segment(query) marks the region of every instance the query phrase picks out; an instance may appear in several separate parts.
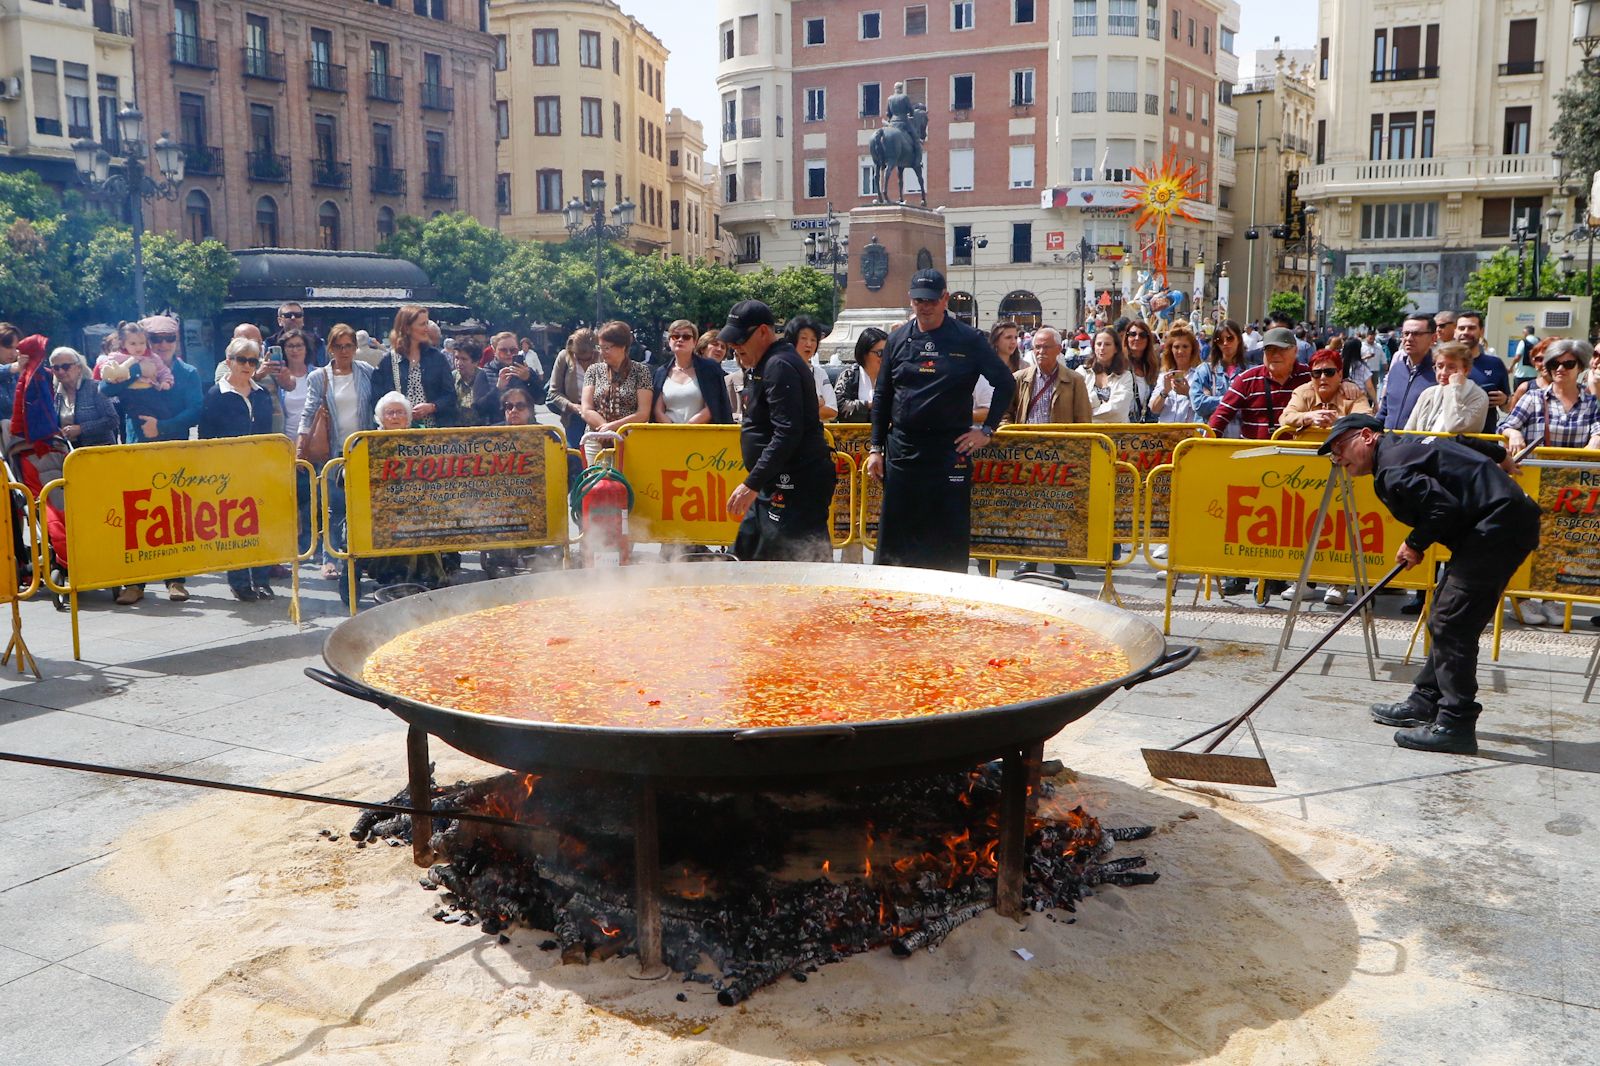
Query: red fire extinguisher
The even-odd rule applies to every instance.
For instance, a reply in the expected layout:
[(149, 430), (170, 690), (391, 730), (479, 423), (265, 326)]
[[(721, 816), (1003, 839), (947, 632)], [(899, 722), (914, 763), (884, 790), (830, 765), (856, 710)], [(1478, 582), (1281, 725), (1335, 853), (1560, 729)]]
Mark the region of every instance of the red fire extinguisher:
[(569, 499), (572, 514), (581, 529), (581, 560), (584, 567), (594, 567), (597, 553), (616, 549), (620, 565), (627, 565), (631, 559), (631, 546), (628, 516), (634, 501), (634, 492), (615, 464), (620, 461), (621, 438), (613, 432), (592, 432), (584, 435), (580, 448), (591, 440), (612, 442), (612, 451), (607, 455), (597, 456), (597, 461), (581, 473), (571, 491)]

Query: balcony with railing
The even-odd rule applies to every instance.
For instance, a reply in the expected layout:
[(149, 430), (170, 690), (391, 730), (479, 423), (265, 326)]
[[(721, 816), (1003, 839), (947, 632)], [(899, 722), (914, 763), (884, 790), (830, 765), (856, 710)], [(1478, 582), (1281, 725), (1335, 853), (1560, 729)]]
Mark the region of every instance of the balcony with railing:
[(200, 144), (186, 144), (181, 145), (185, 155), (185, 173), (190, 176), (219, 176), (223, 174), (223, 154), (220, 147)]
[(1072, 36), (1098, 36), (1098, 17), (1094, 15), (1074, 15), (1072, 19)]
[(169, 55), (171, 63), (176, 66), (207, 70), (217, 70), (217, 41), (190, 35), (173, 33), (168, 35), (169, 43)]
[(1161, 20), (1157, 17), (1146, 17), (1146, 34), (1149, 40), (1161, 40)]
[(246, 47), (242, 50), (243, 72), (245, 77), (267, 81), (282, 82), (286, 80), (284, 53), (263, 50)]
[(1136, 37), (1138, 33), (1138, 16), (1113, 13), (1108, 15), (1108, 34), (1114, 36), (1125, 36)]
[(132, 17), (131, 10), (114, 4), (107, 0), (95, 0), (93, 8), (93, 22), (96, 29), (101, 32), (127, 37), (133, 37)]
[(403, 94), (401, 79), (397, 76), (370, 70), (367, 76), (367, 99), (397, 103), (402, 102)]
[(281, 184), (289, 183), (291, 175), (291, 163), (288, 156), (270, 152), (252, 151), (247, 156), (248, 176), (252, 181)]
[(93, 137), (93, 125), (88, 123), (77, 124), (69, 122), (67, 128), (67, 136), (71, 139), (75, 140)]
[(330, 92), (343, 93), (347, 92), (347, 70), (345, 66), (310, 59), (307, 63), (307, 82), (310, 89)]
[(1309, 155), (1311, 150), (1309, 139), (1293, 134), (1284, 134), (1282, 140), (1284, 150)]
[(311, 184), (316, 187), (336, 189), (349, 189), (351, 184), (351, 163), (330, 159), (315, 157), (311, 160)]
[(1371, 72), (1371, 81), (1375, 83), (1438, 79), (1439, 73), (1439, 66), (1417, 66), (1415, 67), (1396, 67), (1384, 69), (1376, 69)]
[(727, 141), (736, 139), (738, 135), (738, 127), (736, 122), (724, 122), (722, 125), (722, 140)]
[(745, 117), (740, 124), (740, 139), (760, 138), (761, 134), (761, 117)]
[(1501, 76), (1530, 75), (1543, 73), (1544, 67), (1543, 61), (1535, 61), (1529, 60), (1503, 63), (1499, 65), (1498, 71)]
[(454, 201), (457, 197), (457, 183), (455, 175), (432, 172), (424, 172), (424, 180), (423, 195), (425, 199)]
[(1399, 196), (1487, 189), (1512, 189), (1547, 190), (1557, 180), (1559, 162), (1547, 154), (1529, 154), (1372, 161), (1365, 160), (1325, 164), (1302, 169), (1300, 186), (1302, 199), (1316, 199), (1337, 195), (1370, 193), (1374, 186), (1384, 186), (1384, 193)]
[(404, 196), (407, 187), (405, 169), (382, 166), (370, 166), (369, 171), (369, 189), (372, 194), (378, 195)]
[(1137, 113), (1138, 108), (1138, 92), (1107, 91), (1107, 112)]
[(453, 112), (455, 108), (452, 88), (433, 82), (424, 80), (421, 85), (421, 107), (425, 110), (444, 112)]
[(1071, 97), (1071, 112), (1076, 113), (1091, 113), (1097, 111), (1096, 92), (1090, 91), (1086, 92), (1072, 92)]
[(1144, 113), (1148, 115), (1159, 115), (1159, 95), (1154, 93), (1147, 93), (1144, 97)]

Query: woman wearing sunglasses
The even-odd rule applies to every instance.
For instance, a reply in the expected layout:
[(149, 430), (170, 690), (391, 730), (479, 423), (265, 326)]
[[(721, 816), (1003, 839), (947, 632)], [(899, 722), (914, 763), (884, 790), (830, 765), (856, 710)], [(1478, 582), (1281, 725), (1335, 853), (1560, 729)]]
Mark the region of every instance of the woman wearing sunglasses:
[(1341, 352), (1325, 348), (1313, 356), (1310, 381), (1296, 387), (1279, 418), (1279, 426), (1297, 429), (1327, 429), (1341, 416), (1353, 413), (1371, 413), (1371, 407), (1363, 390), (1345, 379)]
[[(209, 390), (204, 398), (199, 425), (199, 439), (215, 439), (266, 434), (271, 433), (273, 420), (273, 403), (266, 389), (253, 379), (262, 362), (260, 346), (248, 338), (235, 338), (226, 348), (227, 375)], [(253, 567), (227, 572), (227, 579), (236, 599), (246, 602), (272, 598), (274, 594), (269, 583), (270, 567)]]

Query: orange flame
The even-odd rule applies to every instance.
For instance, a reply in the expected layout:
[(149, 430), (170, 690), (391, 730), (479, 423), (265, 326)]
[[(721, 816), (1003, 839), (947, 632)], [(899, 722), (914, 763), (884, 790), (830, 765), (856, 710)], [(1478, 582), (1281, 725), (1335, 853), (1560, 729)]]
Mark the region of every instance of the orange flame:
[(602, 920), (598, 919), (591, 919), (592, 924), (607, 938), (613, 938), (619, 935), (621, 931), (620, 927), (611, 927), (605, 924)]

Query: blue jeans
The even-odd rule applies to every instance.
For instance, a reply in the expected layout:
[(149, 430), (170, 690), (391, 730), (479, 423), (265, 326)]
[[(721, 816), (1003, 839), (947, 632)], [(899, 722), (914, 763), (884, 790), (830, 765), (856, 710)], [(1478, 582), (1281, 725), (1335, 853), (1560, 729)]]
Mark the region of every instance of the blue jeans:
[[(346, 496), (343, 478), (325, 480), (325, 490), (327, 495), (329, 511), (326, 519), (328, 524), (327, 543), (336, 550), (343, 551), (347, 550), (348, 526), (346, 515)], [(333, 561), (332, 556), (325, 553), (322, 562)]]
[(311, 510), (313, 506), (310, 473), (302, 468), (297, 468), (297, 487), (298, 553), (303, 556), (311, 546)]
[(251, 567), (227, 572), (226, 576), (230, 587), (236, 591), (246, 589), (267, 587), (270, 582), (270, 567)]

